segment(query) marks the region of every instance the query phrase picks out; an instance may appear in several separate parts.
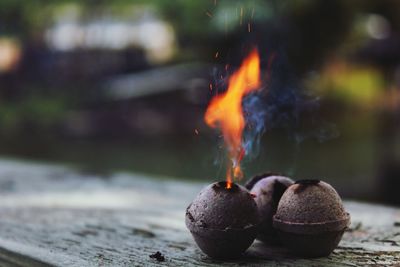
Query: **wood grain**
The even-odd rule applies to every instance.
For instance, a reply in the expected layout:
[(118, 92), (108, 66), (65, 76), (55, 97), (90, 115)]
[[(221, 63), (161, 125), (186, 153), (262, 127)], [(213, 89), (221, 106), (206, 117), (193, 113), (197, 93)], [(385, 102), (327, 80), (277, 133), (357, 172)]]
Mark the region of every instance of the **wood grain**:
[[(349, 266), (400, 266), (400, 209), (377, 205), (345, 201), (346, 209), (351, 213), (352, 223), (339, 246), (330, 257), (315, 259), (301, 259), (293, 257), (283, 248), (274, 248), (268, 247), (256, 241), (240, 260), (229, 262), (221, 262), (210, 259), (199, 251), (184, 224), (185, 208), (205, 184), (182, 182), (166, 179), (121, 173), (116, 173), (107, 177), (80, 172), (73, 168), (59, 166), (0, 160), (0, 266), (171, 266)], [(148, 256), (159, 251), (165, 256), (165, 261), (160, 262)]]

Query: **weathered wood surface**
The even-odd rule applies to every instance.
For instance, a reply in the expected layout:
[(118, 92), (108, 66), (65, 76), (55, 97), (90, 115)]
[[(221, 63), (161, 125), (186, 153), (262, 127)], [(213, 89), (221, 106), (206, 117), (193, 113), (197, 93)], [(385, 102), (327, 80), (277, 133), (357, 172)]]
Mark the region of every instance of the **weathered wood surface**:
[[(266, 266), (400, 266), (400, 209), (346, 201), (346, 207), (352, 215), (352, 224), (339, 246), (330, 257), (309, 260), (291, 257), (283, 248), (269, 248), (256, 241), (243, 258), (232, 262), (222, 262), (213, 260), (203, 255), (194, 243), (184, 224), (185, 209), (204, 184), (179, 182), (121, 173), (103, 177), (78, 172), (66, 167), (43, 165), (1, 160), (0, 167), (0, 266), (158, 266)], [(148, 257), (157, 251), (163, 253), (165, 257), (164, 263)]]

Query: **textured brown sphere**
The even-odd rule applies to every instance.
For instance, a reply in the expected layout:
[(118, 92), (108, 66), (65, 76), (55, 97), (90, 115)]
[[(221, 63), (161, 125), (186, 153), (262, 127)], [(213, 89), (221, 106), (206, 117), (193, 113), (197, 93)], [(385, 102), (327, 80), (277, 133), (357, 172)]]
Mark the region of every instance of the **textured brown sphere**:
[(326, 183), (318, 180), (300, 180), (288, 188), (282, 196), (276, 213), (273, 219), (273, 226), (278, 230), (281, 241), (286, 245), (295, 253), (303, 256), (314, 257), (329, 255), (338, 244), (345, 230), (350, 222), (350, 218), (349, 214), (345, 212), (341, 199), (333, 187)]
[(239, 257), (251, 244), (254, 240), (257, 234), (259, 221), (259, 216), (256, 203), (248, 190), (241, 186), (233, 183), (230, 189), (226, 189), (226, 182), (218, 182), (210, 185), (203, 189), (188, 207), (186, 211), (186, 224), (193, 236), (197, 244), (204, 253), (214, 258), (232, 258)]
[(252, 194), (256, 196), (254, 199), (258, 207), (259, 212), (261, 221), (259, 229), (259, 233), (257, 239), (267, 243), (278, 243), (276, 232), (272, 225), (272, 219), (274, 214), (275, 214), (281, 197), (288, 187), (295, 182), (291, 179), (285, 176), (270, 174), (263, 174), (265, 175), (260, 175), (253, 178), (247, 183), (246, 187), (249, 186)]

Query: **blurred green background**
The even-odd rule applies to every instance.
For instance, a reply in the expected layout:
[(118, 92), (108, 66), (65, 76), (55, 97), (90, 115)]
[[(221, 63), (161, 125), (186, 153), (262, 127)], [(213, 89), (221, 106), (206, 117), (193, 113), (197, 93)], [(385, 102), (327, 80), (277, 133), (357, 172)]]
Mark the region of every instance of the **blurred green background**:
[[(224, 167), (221, 163), (220, 139), (217, 133), (206, 126), (202, 118), (210, 97), (225, 86), (227, 75), (237, 68), (249, 45), (257, 45), (262, 55), (264, 74), (273, 53), (276, 58), (272, 65), (270, 86), (280, 101), (280, 88), (289, 88), (295, 97), (297, 89), (312, 99), (318, 98), (318, 107), (304, 113), (292, 114), (307, 123), (300, 131), (290, 123), (283, 126), (267, 120), (268, 130), (261, 141), (259, 156), (244, 163), (245, 177), (268, 171), (285, 173), (296, 178), (320, 178), (332, 183), (346, 197), (400, 205), (398, 190), (400, 186), (400, 15), (400, 2), (396, 0), (345, 0), (329, 1), (307, 0), (284, 1), (256, 0), (175, 0), (56, 1), (34, 0), (29, 1), (0, 0), (0, 155), (4, 158), (66, 163), (106, 177), (108, 172), (123, 170), (179, 179), (211, 181), (224, 179)], [(286, 104), (291, 112), (298, 103), (292, 100)]]

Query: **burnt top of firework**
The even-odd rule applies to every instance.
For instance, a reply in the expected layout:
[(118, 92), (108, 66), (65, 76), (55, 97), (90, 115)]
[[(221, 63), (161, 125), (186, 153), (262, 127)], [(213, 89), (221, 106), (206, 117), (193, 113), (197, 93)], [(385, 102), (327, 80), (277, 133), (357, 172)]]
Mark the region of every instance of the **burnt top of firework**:
[(275, 217), (280, 220), (283, 221), (295, 223), (317, 223), (335, 221), (345, 218), (348, 216), (344, 209), (340, 196), (332, 186), (320, 180), (300, 180), (288, 188), (283, 195), (278, 206), (278, 209)]

